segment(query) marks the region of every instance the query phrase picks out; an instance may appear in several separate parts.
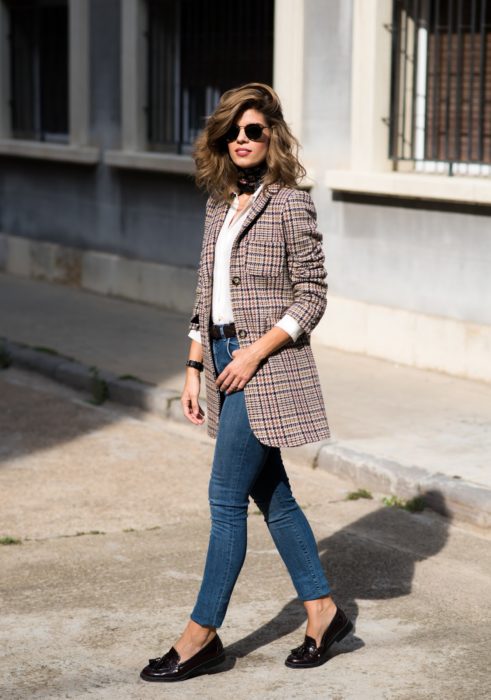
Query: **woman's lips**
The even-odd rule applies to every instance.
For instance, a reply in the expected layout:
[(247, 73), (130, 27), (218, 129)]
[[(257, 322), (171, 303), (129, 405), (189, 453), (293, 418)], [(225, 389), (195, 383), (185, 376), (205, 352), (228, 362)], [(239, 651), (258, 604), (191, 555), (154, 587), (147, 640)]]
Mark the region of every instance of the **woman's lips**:
[(251, 151), (247, 149), (237, 149), (236, 152), (236, 154), (240, 156), (245, 156), (252, 152)]

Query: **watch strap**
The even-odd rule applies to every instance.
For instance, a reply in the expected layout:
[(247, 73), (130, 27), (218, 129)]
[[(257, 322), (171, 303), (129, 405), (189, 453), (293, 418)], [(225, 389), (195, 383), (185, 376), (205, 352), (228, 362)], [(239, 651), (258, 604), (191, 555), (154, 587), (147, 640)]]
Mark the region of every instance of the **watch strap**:
[(203, 371), (204, 367), (203, 363), (200, 362), (195, 360), (187, 360), (186, 362), (186, 366), (188, 367), (192, 367), (198, 369), (200, 372)]

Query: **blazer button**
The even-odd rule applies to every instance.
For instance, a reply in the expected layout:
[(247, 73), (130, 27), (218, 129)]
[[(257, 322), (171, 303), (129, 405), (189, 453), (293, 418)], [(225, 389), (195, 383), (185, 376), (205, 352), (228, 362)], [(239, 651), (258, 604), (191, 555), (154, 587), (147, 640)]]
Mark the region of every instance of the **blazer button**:
[(235, 285), (239, 285), (240, 283), (240, 277), (238, 276), (234, 276), (232, 279), (232, 283)]
[(247, 331), (243, 329), (240, 329), (238, 332), (238, 336), (241, 338), (245, 338), (247, 335)]

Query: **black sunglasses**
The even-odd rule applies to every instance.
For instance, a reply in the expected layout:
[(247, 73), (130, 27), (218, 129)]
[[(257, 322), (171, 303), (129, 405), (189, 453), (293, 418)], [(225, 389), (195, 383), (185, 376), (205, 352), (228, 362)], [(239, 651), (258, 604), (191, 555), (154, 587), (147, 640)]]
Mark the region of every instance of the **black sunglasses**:
[[(250, 140), (255, 141), (259, 141), (262, 137), (262, 133), (263, 129), (271, 127), (257, 123), (251, 123), (243, 127), (246, 137)], [(235, 141), (239, 136), (241, 127), (235, 124), (228, 129), (223, 138), (228, 143)]]

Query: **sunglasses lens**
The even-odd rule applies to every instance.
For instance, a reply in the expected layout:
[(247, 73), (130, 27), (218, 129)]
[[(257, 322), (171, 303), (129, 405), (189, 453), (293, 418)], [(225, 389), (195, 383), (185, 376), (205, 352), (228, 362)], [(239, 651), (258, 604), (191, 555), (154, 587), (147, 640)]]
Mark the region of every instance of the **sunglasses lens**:
[(262, 129), (261, 125), (257, 124), (250, 124), (245, 127), (245, 133), (247, 137), (251, 140), (256, 141), (261, 139), (262, 135)]
[(236, 140), (240, 132), (240, 128), (236, 125), (232, 125), (226, 133), (224, 137), (226, 142), (232, 142)]

